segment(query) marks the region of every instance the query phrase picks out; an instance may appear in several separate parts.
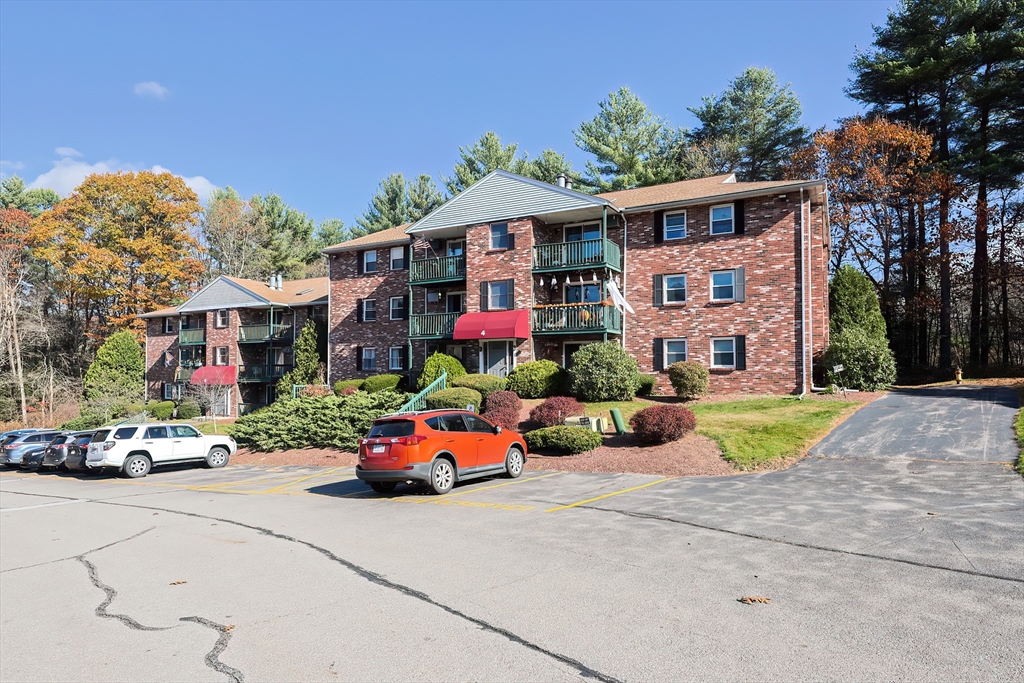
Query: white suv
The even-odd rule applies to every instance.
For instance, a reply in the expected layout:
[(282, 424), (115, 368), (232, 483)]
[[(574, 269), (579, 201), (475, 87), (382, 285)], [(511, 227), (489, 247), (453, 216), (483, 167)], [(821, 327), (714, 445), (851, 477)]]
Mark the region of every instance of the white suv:
[(147, 424), (128, 424), (98, 429), (88, 446), (86, 465), (88, 470), (117, 469), (129, 478), (145, 477), (153, 466), (173, 463), (192, 462), (204, 462), (209, 467), (223, 467), (237, 450), (236, 442), (230, 436), (216, 435), (204, 435), (190, 425), (182, 424), (151, 423)]

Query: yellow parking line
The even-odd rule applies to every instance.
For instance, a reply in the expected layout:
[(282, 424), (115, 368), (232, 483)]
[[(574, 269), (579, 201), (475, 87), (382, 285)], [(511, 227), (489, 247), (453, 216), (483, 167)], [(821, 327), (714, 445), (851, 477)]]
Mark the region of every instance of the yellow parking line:
[(617, 491), (566, 505), (556, 507), (545, 510), (545, 512), (551, 512), (558, 511), (579, 506), (611, 497), (649, 487), (673, 479), (672, 477), (668, 477), (641, 485)]
[(311, 479), (331, 474), (343, 468), (337, 467), (329, 470), (304, 477), (283, 484), (276, 487), (260, 491), (262, 493), (272, 493), (280, 490)]
[(516, 484), (525, 483), (530, 481), (534, 481), (561, 474), (561, 471), (525, 479), (518, 479), (488, 486), (474, 488), (470, 488), (457, 492), (447, 494), (437, 499), (443, 499), (466, 494)]
[(196, 486), (190, 486), (192, 490), (200, 491), (213, 490), (229, 487), (261, 482), (268, 483), (274, 483), (288, 477), (288, 475), (269, 475), (265, 474), (259, 477), (221, 483)]

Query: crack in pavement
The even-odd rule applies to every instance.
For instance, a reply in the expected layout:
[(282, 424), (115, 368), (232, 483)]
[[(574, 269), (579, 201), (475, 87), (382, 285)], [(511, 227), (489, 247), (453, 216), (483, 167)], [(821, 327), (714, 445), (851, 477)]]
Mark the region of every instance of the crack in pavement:
[(732, 530), (694, 522), (676, 519), (658, 515), (592, 506), (579, 506), (580, 508), (613, 513), (635, 518), (661, 521), (752, 539), (807, 549), (885, 561), (985, 578), (994, 579), (1024, 584), (1024, 578), (1013, 577), (972, 570), (961, 569), (911, 560), (836, 548), (782, 539), (756, 534)]
[(91, 583), (106, 594), (106, 598), (95, 610), (95, 615), (101, 618), (114, 619), (134, 630), (145, 631), (159, 631), (168, 630), (169, 627), (157, 627), (145, 626), (127, 615), (108, 612), (107, 609), (117, 595), (116, 590), (101, 581), (95, 565), (85, 559), (87, 555), (109, 547), (135, 539), (156, 528), (151, 527), (129, 537), (73, 557), (86, 567)]
[(184, 622), (193, 622), (214, 630), (219, 634), (213, 649), (205, 656), (204, 661), (208, 667), (226, 675), (235, 683), (244, 683), (244, 676), (242, 672), (220, 661), (218, 656), (226, 649), (231, 637), (231, 633), (228, 627), (198, 616), (189, 616), (178, 619)]

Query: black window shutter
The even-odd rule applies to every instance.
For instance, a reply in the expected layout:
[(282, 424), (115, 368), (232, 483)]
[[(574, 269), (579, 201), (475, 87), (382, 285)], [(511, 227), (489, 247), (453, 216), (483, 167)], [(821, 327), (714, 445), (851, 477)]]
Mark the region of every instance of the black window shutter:
[(745, 268), (741, 267), (734, 270), (734, 301), (741, 302), (745, 301)]
[(356, 318), (357, 322), (363, 322), (363, 299), (356, 299)]
[(363, 359), (363, 346), (356, 346), (356, 369), (360, 371), (363, 370), (363, 365), (362, 367)]
[(408, 346), (402, 346), (400, 356), (401, 360), (402, 370), (406, 370), (410, 369), (409, 360), (409, 350)]
[(485, 281), (480, 283), (480, 311), (485, 312), (488, 310), (488, 282)]
[(409, 270), (410, 266), (411, 256), (411, 247), (407, 244), (403, 249), (403, 270)]
[(507, 250), (515, 250), (515, 233), (507, 233)]
[(745, 336), (741, 335), (735, 337), (735, 366), (737, 370), (746, 370), (746, 355)]
[(663, 306), (663, 275), (653, 275), (653, 306)]
[(662, 243), (664, 240), (664, 211), (656, 211), (654, 214), (654, 239), (655, 243)]
[(403, 297), (403, 308), (402, 319), (406, 320), (409, 319), (411, 303), (409, 294)]
[(657, 372), (664, 370), (663, 349), (663, 338), (655, 338), (653, 342), (653, 370)]
[(364, 252), (361, 251), (356, 253), (357, 259), (357, 274), (364, 274)]
[(740, 199), (735, 201), (734, 206), (734, 224), (735, 234), (744, 234), (745, 227), (745, 223), (744, 200)]
[(515, 300), (514, 279), (507, 279), (508, 299), (508, 310), (511, 310), (515, 308)]

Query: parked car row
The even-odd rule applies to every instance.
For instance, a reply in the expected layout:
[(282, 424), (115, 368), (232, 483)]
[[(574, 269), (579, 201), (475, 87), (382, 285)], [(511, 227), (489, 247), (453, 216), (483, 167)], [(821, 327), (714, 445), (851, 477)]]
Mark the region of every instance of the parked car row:
[(201, 462), (210, 467), (224, 467), (238, 448), (230, 436), (203, 434), (193, 426), (185, 424), (149, 423), (145, 424), (124, 424), (87, 431), (63, 431), (48, 429), (20, 429), (0, 434), (0, 464), (27, 469), (61, 469), (93, 472), (114, 471), (131, 478), (146, 476), (154, 466), (193, 462)]

